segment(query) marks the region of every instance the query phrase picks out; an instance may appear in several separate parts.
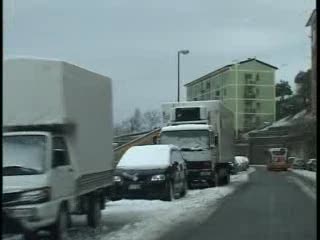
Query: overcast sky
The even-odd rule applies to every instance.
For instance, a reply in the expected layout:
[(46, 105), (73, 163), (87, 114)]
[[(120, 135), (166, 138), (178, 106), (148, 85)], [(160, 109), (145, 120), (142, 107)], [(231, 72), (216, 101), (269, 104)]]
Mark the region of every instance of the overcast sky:
[(182, 49), (190, 49), (190, 54), (181, 57), (181, 98), (185, 99), (185, 89), (184, 84), (235, 60), (244, 60), (252, 56), (280, 68), (276, 75), (277, 81), (283, 79), (293, 83), (293, 79), (299, 70), (306, 70), (311, 65), (310, 30), (304, 26), (316, 4), (313, 0), (167, 0), (12, 0), (4, 0), (4, 57), (21, 56), (31, 56), (62, 59), (113, 78), (114, 117), (116, 122), (131, 116), (136, 106), (142, 110), (159, 109), (162, 102), (175, 101), (177, 97), (177, 50)]

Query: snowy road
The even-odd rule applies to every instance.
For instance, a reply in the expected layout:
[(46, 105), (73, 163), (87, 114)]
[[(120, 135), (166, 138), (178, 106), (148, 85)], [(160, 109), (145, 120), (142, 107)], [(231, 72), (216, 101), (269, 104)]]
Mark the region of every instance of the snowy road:
[[(249, 179), (248, 174), (254, 172), (255, 168), (250, 168), (248, 171), (237, 174), (239, 175), (232, 176), (230, 185), (222, 187), (202, 189), (200, 190), (190, 190), (185, 198), (177, 199), (172, 202), (165, 202), (158, 200), (148, 201), (150, 200), (124, 200), (113, 202), (107, 202), (106, 208), (103, 212), (102, 223), (100, 228), (93, 230), (85, 226), (87, 221), (84, 216), (80, 216), (73, 217), (73, 226), (69, 231), (70, 239), (93, 240), (139, 240), (143, 239), (150, 240), (155, 240), (170, 231), (176, 226), (183, 225), (182, 223), (198, 225), (205, 221), (217, 208), (224, 198), (232, 193), (242, 185), (246, 183)], [(12, 239), (22, 239), (19, 237), (9, 238)]]
[(256, 171), (250, 175), (250, 181), (239, 191), (232, 195), (225, 201), (221, 205), (217, 211), (201, 224), (180, 226), (164, 236), (159, 240), (210, 240), (214, 239), (225, 240), (249, 240), (247, 239), (262, 240), (316, 240), (316, 200), (302, 181), (297, 182), (296, 176), (291, 172), (268, 172), (265, 167), (255, 167)]

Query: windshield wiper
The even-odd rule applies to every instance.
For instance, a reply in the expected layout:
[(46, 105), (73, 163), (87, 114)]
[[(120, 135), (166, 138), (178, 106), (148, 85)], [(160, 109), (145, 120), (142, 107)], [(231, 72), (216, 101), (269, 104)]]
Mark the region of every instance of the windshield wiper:
[(18, 175), (30, 175), (42, 173), (40, 171), (32, 168), (29, 168), (21, 166), (6, 166), (8, 167), (3, 167), (3, 175), (7, 176)]

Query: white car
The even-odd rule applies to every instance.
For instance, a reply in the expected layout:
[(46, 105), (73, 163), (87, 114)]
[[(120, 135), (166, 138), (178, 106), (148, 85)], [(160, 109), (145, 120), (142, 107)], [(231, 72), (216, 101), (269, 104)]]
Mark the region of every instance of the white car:
[(237, 167), (238, 171), (243, 171), (247, 170), (249, 166), (249, 162), (247, 157), (243, 156), (235, 156), (235, 163)]

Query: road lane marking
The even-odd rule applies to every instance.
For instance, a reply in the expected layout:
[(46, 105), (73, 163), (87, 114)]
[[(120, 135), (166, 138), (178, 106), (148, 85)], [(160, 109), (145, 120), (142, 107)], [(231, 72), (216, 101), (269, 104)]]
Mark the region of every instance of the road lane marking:
[(289, 182), (293, 182), (297, 185), (298, 185), (301, 190), (307, 195), (314, 200), (316, 200), (316, 193), (309, 187), (301, 180), (296, 177), (290, 176), (286, 177), (288, 178)]

